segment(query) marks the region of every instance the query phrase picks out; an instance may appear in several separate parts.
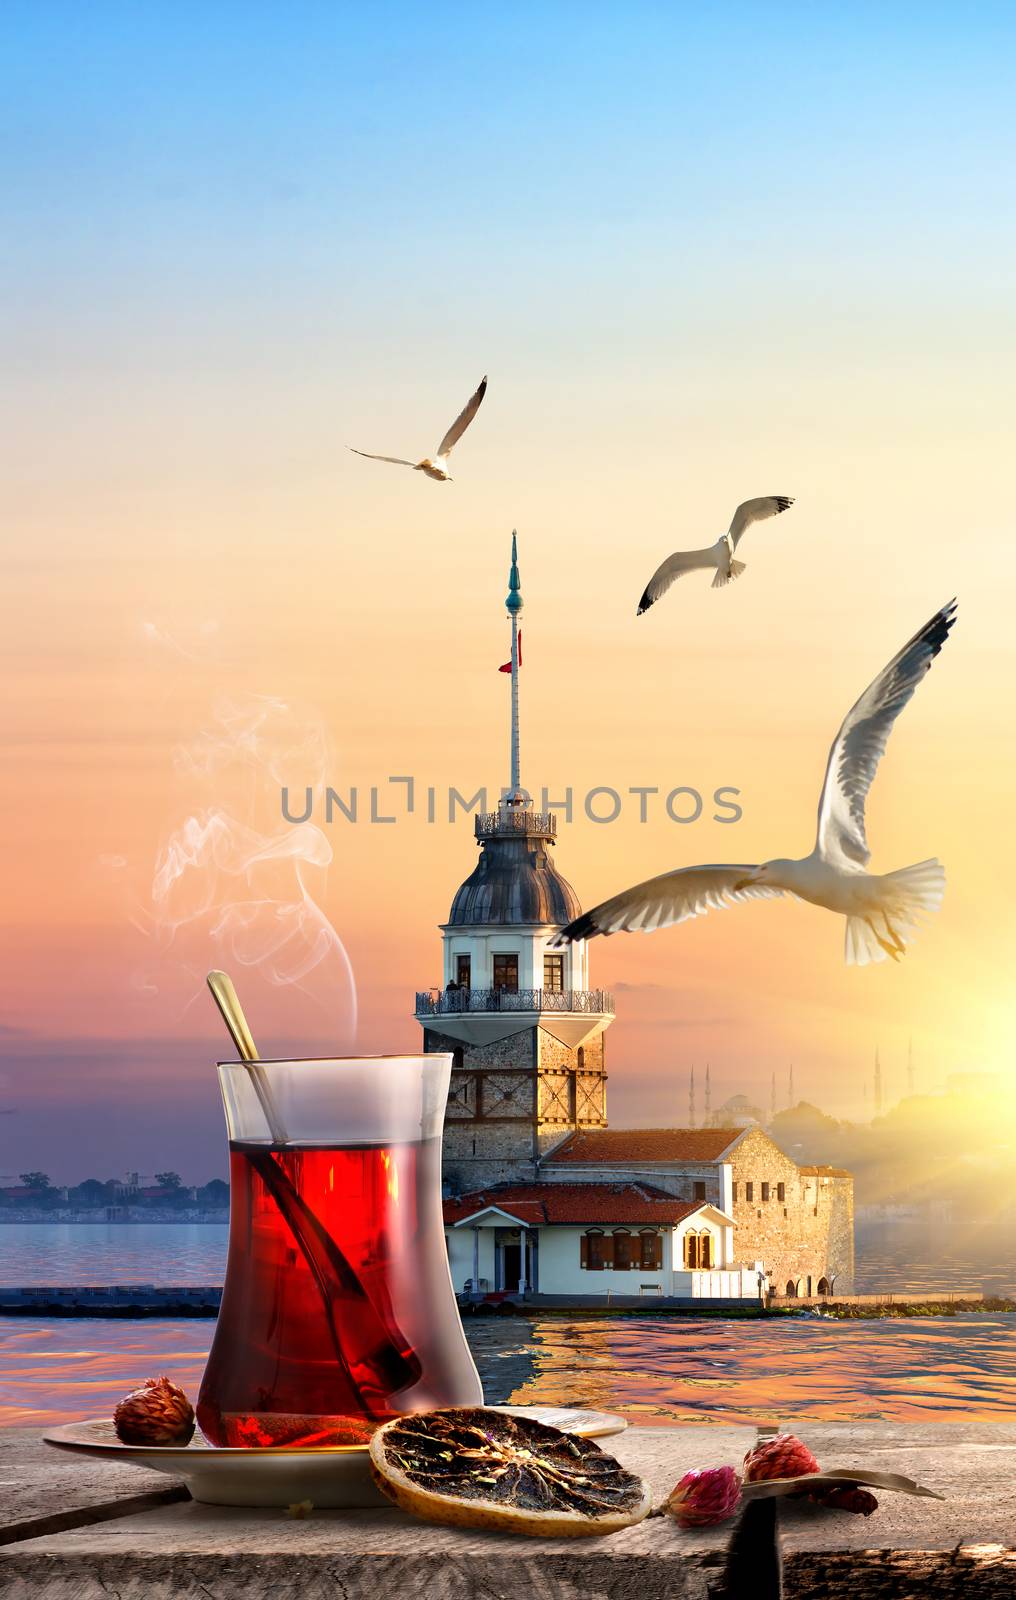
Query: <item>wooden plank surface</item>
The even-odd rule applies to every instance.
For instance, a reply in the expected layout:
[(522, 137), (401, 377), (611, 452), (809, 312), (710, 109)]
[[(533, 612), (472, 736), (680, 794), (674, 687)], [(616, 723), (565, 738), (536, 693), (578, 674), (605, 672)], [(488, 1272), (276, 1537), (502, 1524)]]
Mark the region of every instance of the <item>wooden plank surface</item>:
[(166, 1489), (174, 1481), (161, 1473), (113, 1461), (107, 1463), (84, 1457), (75, 1457), (44, 1445), (40, 1428), (0, 1428), (0, 1529), (28, 1520)]
[[(278, 1511), (233, 1510), (187, 1503), (36, 1538), (0, 1549), (0, 1585), (6, 1600), (94, 1600), (114, 1594), (121, 1600), (164, 1594), (196, 1600), (325, 1600), (374, 1600), (374, 1596), (437, 1600), (667, 1600), (719, 1595), (731, 1527), (684, 1533), (667, 1518), (653, 1518), (612, 1538), (593, 1541), (542, 1541), (433, 1528), (393, 1510), (317, 1513), (297, 1521)], [(1016, 1542), (1016, 1425), (932, 1424), (907, 1427), (874, 1423), (806, 1425), (800, 1429), (824, 1466), (874, 1465), (907, 1474), (948, 1496), (945, 1503), (887, 1495), (869, 1520), (805, 1505), (779, 1505), (779, 1520), (786, 1600), (823, 1595), (910, 1596), (962, 1594), (966, 1600), (1012, 1593)], [(638, 1428), (605, 1443), (623, 1462), (647, 1477), (661, 1499), (688, 1468), (739, 1462), (755, 1437), (753, 1428), (704, 1427)], [(43, 1447), (28, 1436), (20, 1440), (25, 1471)]]

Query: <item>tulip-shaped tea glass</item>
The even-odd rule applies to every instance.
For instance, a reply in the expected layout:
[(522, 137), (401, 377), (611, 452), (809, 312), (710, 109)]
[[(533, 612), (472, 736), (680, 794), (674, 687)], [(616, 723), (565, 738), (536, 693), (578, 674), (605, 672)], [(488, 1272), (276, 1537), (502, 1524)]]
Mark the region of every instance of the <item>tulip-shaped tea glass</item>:
[(449, 1273), (441, 1206), (441, 1139), (452, 1057), (435, 1055), (219, 1064), (231, 1154), (230, 1239), (223, 1298), (196, 1411), (201, 1429), (215, 1446), (314, 1447), (364, 1444), (380, 1422), (398, 1414), (437, 1407), (482, 1404), (481, 1385), (463, 1334)]

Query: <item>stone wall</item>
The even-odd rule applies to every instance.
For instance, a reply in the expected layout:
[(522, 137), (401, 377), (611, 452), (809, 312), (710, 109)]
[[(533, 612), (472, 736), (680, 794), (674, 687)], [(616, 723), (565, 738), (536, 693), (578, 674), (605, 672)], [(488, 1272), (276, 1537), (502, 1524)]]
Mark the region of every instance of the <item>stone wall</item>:
[[(565, 1162), (555, 1167), (552, 1152), (541, 1164), (541, 1177), (548, 1182), (612, 1183), (638, 1182), (647, 1184), (687, 1201), (704, 1199), (717, 1206), (721, 1203), (719, 1166), (713, 1162), (626, 1163), (623, 1167), (597, 1166), (593, 1163)], [(700, 1185), (703, 1192), (698, 1192), (696, 1185)]]
[[(728, 1158), (734, 1185), (734, 1256), (742, 1264), (762, 1260), (775, 1291), (783, 1294), (791, 1282), (800, 1294), (815, 1293), (820, 1278), (835, 1279), (836, 1289), (849, 1294), (853, 1286), (854, 1262), (853, 1235), (853, 1179), (803, 1172), (760, 1128), (750, 1129)], [(783, 1200), (778, 1188), (784, 1184)]]
[(424, 1049), (430, 1052), (449, 1051), (460, 1065), (452, 1066), (443, 1151), (445, 1188), (455, 1194), (501, 1182), (533, 1180), (539, 1155), (556, 1145), (577, 1126), (598, 1126), (606, 1122), (602, 1035), (582, 1046), (582, 1072), (577, 1072), (578, 1049), (566, 1046), (543, 1028), (528, 1028), (488, 1044), (465, 1044), (431, 1028), (425, 1030)]

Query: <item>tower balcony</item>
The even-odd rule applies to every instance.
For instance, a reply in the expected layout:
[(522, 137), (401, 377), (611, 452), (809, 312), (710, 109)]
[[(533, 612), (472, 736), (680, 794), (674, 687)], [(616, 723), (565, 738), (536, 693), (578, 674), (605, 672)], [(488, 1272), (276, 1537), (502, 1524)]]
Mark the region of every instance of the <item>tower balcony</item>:
[(557, 817), (552, 814), (503, 806), (499, 811), (477, 814), (474, 820), (474, 830), (477, 840), (483, 840), (519, 836), (555, 839), (557, 831)]
[(543, 1027), (563, 1043), (575, 1047), (604, 1030), (615, 1017), (614, 996), (607, 990), (560, 990), (500, 987), (487, 989), (433, 990), (417, 992), (415, 1016), (422, 1025), (455, 1039), (477, 1044), (503, 1038), (528, 1027)]
[(555, 1012), (614, 1016), (615, 1010), (613, 994), (605, 990), (581, 990), (511, 989), (501, 987), (489, 989), (430, 990), (416, 993), (416, 1017), (421, 1018), (472, 1013), (526, 1013)]

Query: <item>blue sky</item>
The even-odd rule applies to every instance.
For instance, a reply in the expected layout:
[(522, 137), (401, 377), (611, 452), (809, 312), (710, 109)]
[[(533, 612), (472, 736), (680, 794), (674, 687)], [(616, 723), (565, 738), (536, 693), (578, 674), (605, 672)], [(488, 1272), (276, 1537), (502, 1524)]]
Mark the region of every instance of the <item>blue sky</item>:
[[(213, 693), (264, 694), (313, 706), (340, 745), (348, 782), (403, 771), (457, 786), (497, 781), (504, 750), (502, 602), (510, 528), (518, 526), (527, 600), (523, 778), (541, 783), (739, 783), (746, 797), (740, 859), (808, 845), (824, 751), (851, 696), (949, 594), (962, 593), (956, 641), (900, 730), (872, 801), (882, 866), (941, 851), (951, 874), (947, 909), (907, 968), (855, 984), (841, 966), (840, 934), (772, 909), (780, 935), (760, 954), (749, 915), (595, 951), (596, 981), (628, 986), (611, 1040), (615, 1121), (682, 1116), (687, 1062), (711, 1059), (717, 1085), (756, 1094), (793, 1058), (806, 1092), (855, 1112), (876, 1041), (899, 1057), (913, 1032), (930, 1083), (970, 1057), (991, 1066), (1009, 1046), (1008, 1001), (997, 978), (1016, 956), (983, 841), (1016, 798), (1016, 763), (999, 770), (997, 731), (1012, 710), (1011, 593), (1016, 574), (1007, 455), (1012, 433), (1016, 13), (1011, 6), (518, 5), (506, 7), (11, 2), (0, 17), (6, 73), (0, 114), (7, 528), (4, 587), (12, 603), (0, 655), (11, 695), (0, 738), (22, 780), (0, 792), (6, 904), (0, 907), (0, 1020), (16, 1028), (0, 1090), (41, 1138), (94, 1043), (115, 1036), (110, 1095), (155, 1148), (173, 1115), (208, 1114), (216, 1024), (200, 1000), (178, 1015), (136, 983), (128, 920), (95, 863), (125, 859), (139, 887), (169, 826), (172, 762), (208, 728)], [(337, 855), (329, 908), (357, 968), (367, 1049), (412, 1047), (407, 995), (435, 979), (438, 921), (473, 859), (468, 827), (421, 841), (408, 830)], [(692, 590), (635, 625), (634, 603), (669, 549), (717, 536), (737, 499), (765, 491), (798, 497), (720, 608)], [(560, 864), (585, 904), (667, 866), (725, 857), (729, 836), (639, 827), (571, 830)], [(440, 488), (348, 456), (346, 443), (403, 454), (428, 450), (486, 368), (492, 383), (451, 485)], [(134, 1103), (125, 1098), (133, 1038), (152, 1068)], [(54, 963), (67, 986), (55, 1008), (45, 996)], [(742, 961), (752, 976), (733, 993), (726, 974)]]

